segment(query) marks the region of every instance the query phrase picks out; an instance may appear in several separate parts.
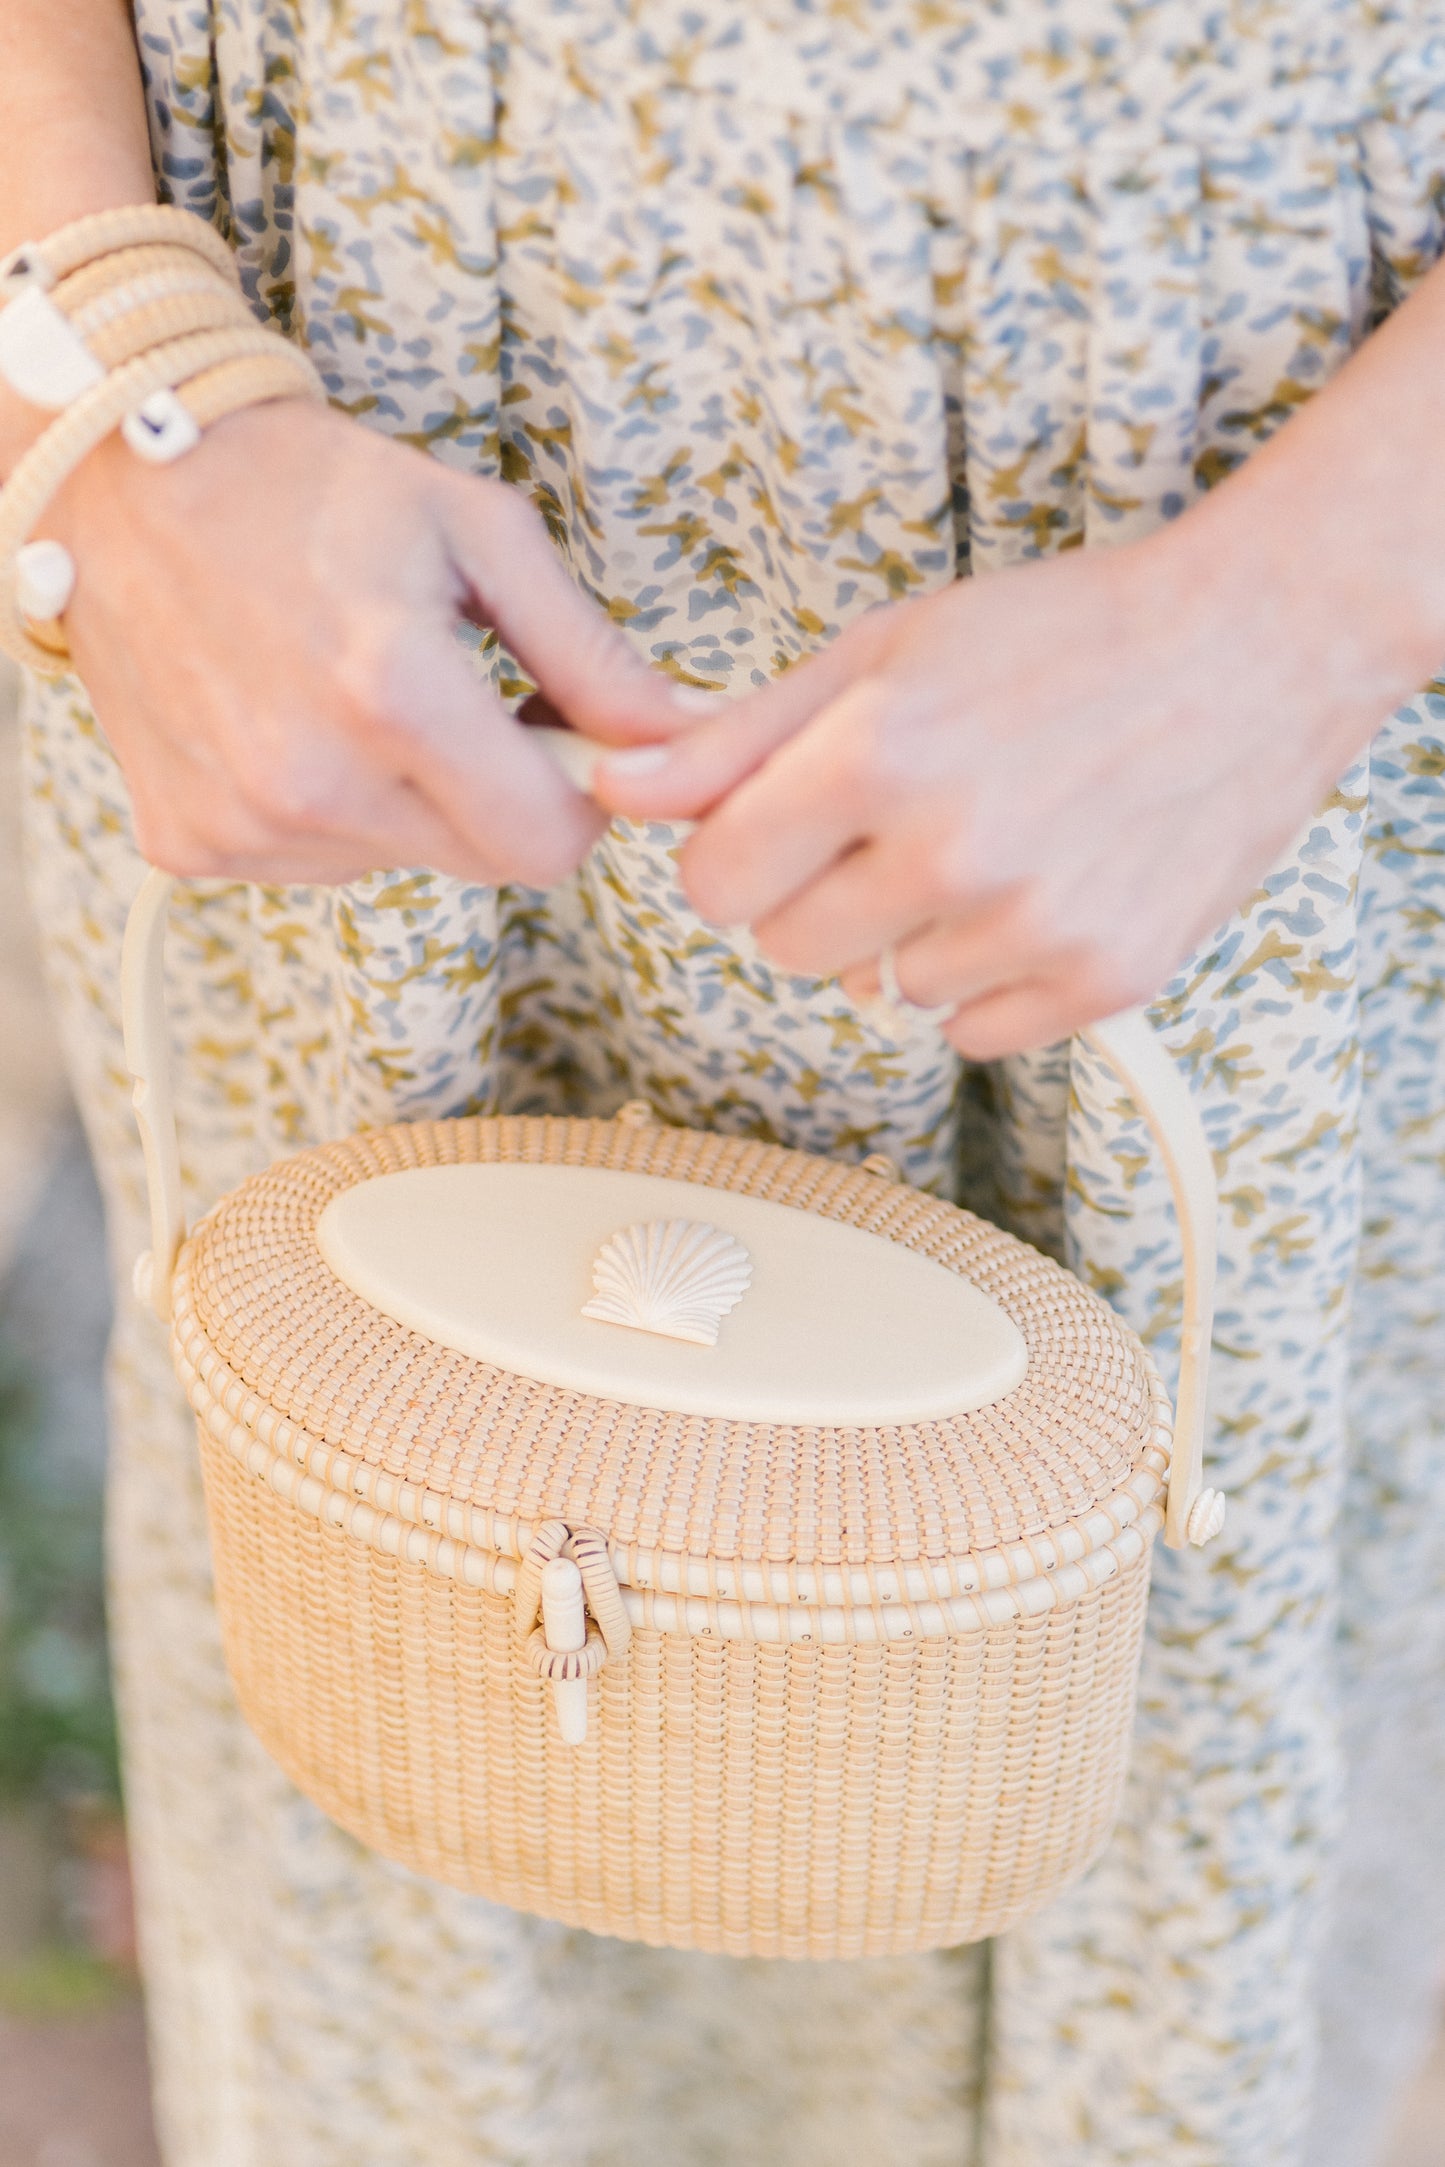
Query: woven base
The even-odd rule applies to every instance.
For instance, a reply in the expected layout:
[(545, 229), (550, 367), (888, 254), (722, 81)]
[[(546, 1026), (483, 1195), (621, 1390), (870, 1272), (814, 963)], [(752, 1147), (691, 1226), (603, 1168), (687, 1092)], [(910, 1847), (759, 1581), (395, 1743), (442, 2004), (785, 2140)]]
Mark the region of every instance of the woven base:
[(818, 1959), (916, 1952), (988, 1937), (1036, 1909), (1093, 1860), (1112, 1829), (1127, 1759), (1151, 1548), (1103, 1586), (1047, 1614), (972, 1633), (886, 1646), (790, 1647), (636, 1630), (626, 1657), (593, 1679), (586, 1745), (561, 1743), (547, 1687), (518, 1660), (513, 1603), (391, 1557), (290, 1506), (202, 1428), (200, 1438), (226, 1656), (244, 1714), (298, 1787), (370, 1848), (434, 1878), (561, 1922), (652, 1944), (744, 1955)]

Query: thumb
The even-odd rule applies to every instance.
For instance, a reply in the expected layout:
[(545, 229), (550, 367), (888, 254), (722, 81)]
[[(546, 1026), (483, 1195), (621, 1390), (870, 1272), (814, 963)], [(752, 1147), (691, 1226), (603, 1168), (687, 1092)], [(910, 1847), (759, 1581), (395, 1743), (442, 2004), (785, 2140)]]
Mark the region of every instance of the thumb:
[(617, 625), (575, 583), (531, 503), (515, 486), (471, 479), (440, 470), (445, 541), (478, 617), (496, 629), (539, 687), (550, 714), (537, 713), (535, 720), (561, 719), (576, 732), (610, 743), (629, 744), (663, 739), (696, 719), (698, 693), (649, 668)]
[(698, 819), (729, 794), (843, 690), (865, 665), (859, 640), (847, 632), (816, 657), (787, 671), (770, 685), (734, 702), (710, 719), (695, 719), (685, 733), (672, 735), (665, 743), (642, 743), (609, 754), (598, 763), (588, 789), (605, 810), (636, 820)]

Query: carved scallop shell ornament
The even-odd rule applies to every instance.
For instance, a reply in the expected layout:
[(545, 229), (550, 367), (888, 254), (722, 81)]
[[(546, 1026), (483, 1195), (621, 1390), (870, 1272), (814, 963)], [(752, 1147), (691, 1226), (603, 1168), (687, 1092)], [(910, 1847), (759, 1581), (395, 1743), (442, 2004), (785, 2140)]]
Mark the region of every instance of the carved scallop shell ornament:
[(705, 1346), (716, 1346), (721, 1322), (737, 1305), (751, 1283), (752, 1267), (748, 1250), (735, 1237), (707, 1223), (676, 1219), (634, 1224), (611, 1236), (598, 1251), (593, 1264), (594, 1297), (582, 1308), (583, 1316)]

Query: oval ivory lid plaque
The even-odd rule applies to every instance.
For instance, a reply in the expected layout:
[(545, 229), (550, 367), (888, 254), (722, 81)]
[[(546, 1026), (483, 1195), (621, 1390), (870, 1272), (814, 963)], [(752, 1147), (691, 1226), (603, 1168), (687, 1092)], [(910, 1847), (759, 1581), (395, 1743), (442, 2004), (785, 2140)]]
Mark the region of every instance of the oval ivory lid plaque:
[[(572, 1391), (670, 1412), (763, 1423), (857, 1426), (912, 1423), (967, 1412), (1012, 1392), (1028, 1367), (1023, 1335), (996, 1302), (946, 1267), (885, 1238), (787, 1205), (683, 1181), (615, 1169), (515, 1163), (430, 1166), (377, 1176), (342, 1191), (326, 1206), (316, 1229), (322, 1256), (346, 1286), (393, 1320), (474, 1359)], [(679, 1219), (714, 1228), (744, 1245), (752, 1268), (746, 1290), (718, 1323), (716, 1345), (696, 1344), (582, 1314), (595, 1295), (594, 1266), (600, 1250), (626, 1229)]]

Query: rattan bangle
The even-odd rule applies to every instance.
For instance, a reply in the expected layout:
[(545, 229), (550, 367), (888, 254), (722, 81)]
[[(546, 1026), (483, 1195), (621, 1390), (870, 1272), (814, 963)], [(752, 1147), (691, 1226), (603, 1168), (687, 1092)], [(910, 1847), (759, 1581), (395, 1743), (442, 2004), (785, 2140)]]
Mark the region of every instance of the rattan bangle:
[(14, 595), (14, 560), (50, 501), (86, 456), (153, 393), (220, 376), (227, 364), (270, 363), (266, 373), (224, 386), (208, 384), (200, 401), (191, 410), (199, 427), (248, 402), (247, 396), (228, 397), (242, 389), (253, 397), (258, 383), (267, 399), (283, 395), (277, 388), (280, 367), (288, 371), (297, 395), (324, 396), (316, 372), (304, 354), (261, 326), (249, 325), (202, 332), (171, 342), (127, 363), (64, 411), (18, 464), (0, 495), (0, 649), (44, 676), (62, 674), (66, 660), (52, 647), (33, 638), (19, 614)]
[(129, 248), (163, 242), (184, 248), (204, 259), (233, 285), (240, 282), (233, 252), (212, 227), (196, 215), (171, 206), (151, 204), (106, 210), (75, 221), (39, 242), (24, 242), (0, 262), (0, 293), (7, 286), (38, 282), (45, 290), (94, 261)]
[[(252, 317), (241, 290), (200, 257), (174, 246), (128, 251), (101, 260), (47, 292), (34, 281), (0, 294), (0, 375), (26, 401), (52, 412), (61, 410), (98, 385), (106, 372), (171, 339), (236, 322), (249, 325)], [(130, 267), (147, 258), (151, 267), (137, 276)]]
[(183, 402), (203, 432), (234, 412), (300, 395), (322, 401), (326, 395), (312, 366), (298, 349), (275, 342), (277, 351), (230, 360), (197, 376), (184, 387)]
[(147, 298), (175, 290), (192, 290), (220, 279), (229, 291), (239, 291), (236, 280), (219, 273), (209, 260), (167, 241), (125, 249), (95, 261), (56, 284), (48, 298), (84, 333), (90, 311), (103, 309), (113, 295), (131, 290)]
[(213, 280), (205, 290), (175, 293), (120, 309), (112, 320), (85, 334), (87, 346), (95, 359), (108, 373), (147, 353), (189, 335), (234, 326), (245, 329), (255, 328), (255, 320), (241, 294)]
[(254, 321), (244, 296), (233, 282), (219, 277), (208, 263), (180, 249), (170, 247), (127, 251), (97, 263), (59, 285), (48, 298), (102, 366), (113, 367), (156, 344), (188, 332), (232, 321), (247, 323)]

